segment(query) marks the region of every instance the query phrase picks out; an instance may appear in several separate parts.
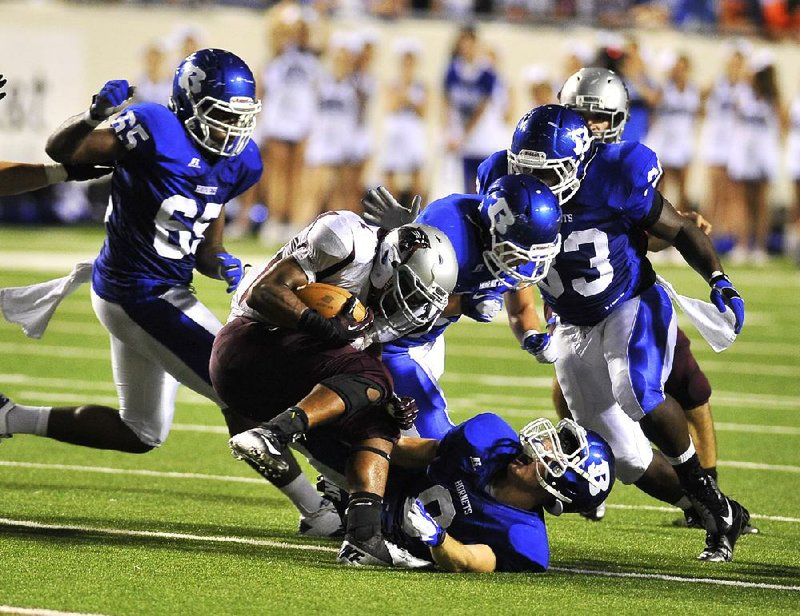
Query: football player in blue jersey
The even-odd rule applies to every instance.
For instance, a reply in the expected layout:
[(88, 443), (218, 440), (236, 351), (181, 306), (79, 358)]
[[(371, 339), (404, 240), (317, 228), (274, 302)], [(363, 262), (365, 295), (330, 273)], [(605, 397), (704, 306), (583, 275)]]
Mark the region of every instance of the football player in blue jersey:
[[(665, 385), (665, 392), (677, 400), (685, 413), (701, 465), (717, 481), (717, 456), (715, 428), (709, 401), (712, 391), (709, 381), (692, 353), (689, 338), (678, 326), (672, 367)], [(589, 125), (595, 138), (607, 143), (614, 143), (620, 141), (628, 113), (628, 95), (624, 82), (611, 70), (596, 67), (579, 69), (566, 80), (559, 94), (559, 103), (582, 114)], [(558, 383), (554, 380), (553, 400), (560, 417), (570, 417)], [(711, 232), (711, 224), (696, 212), (679, 212), (691, 220), (708, 236)], [(670, 247), (669, 242), (647, 235), (647, 249), (650, 253)], [(701, 527), (697, 513), (688, 508), (684, 513), (689, 527)], [(604, 511), (600, 510), (586, 514), (589, 519), (596, 520), (602, 518)], [(759, 532), (756, 528), (749, 525), (745, 532)]]
[[(615, 481), (615, 463), (610, 447), (600, 436), (567, 419), (554, 426), (547, 418), (530, 422), (518, 433), (497, 414), (483, 413), (467, 420), (450, 431), (441, 439), (400, 438), (393, 452), (393, 464), (386, 492), (382, 526), (387, 537), (420, 558), (432, 559), (441, 570), (455, 572), (544, 572), (549, 566), (549, 548), (544, 516), (545, 510), (555, 513), (580, 511), (595, 507), (607, 497)], [(308, 445), (315, 460), (333, 470), (342, 470), (334, 451), (309, 440)]]
[[(533, 299), (533, 284), (544, 278), (560, 246), (559, 232), (561, 212), (557, 199), (542, 182), (529, 176), (507, 175), (494, 182), (483, 197), (466, 194), (454, 194), (430, 203), (415, 220), (442, 229), (454, 246), (458, 261), (458, 278), (454, 293), (442, 317), (427, 331), (416, 332), (384, 345), (383, 360), (392, 373), (398, 394), (414, 398), (420, 408), (413, 434), (427, 438), (442, 438), (454, 425), (448, 416), (446, 399), (438, 382), (444, 370), (444, 330), (464, 315), (480, 322), (492, 321), (505, 302), (511, 328), (523, 347), (542, 361), (547, 362), (541, 344), (540, 323)], [(417, 202), (406, 212), (383, 187), (369, 192), (364, 201), (366, 220), (388, 229), (416, 212)]]
[(178, 383), (182, 383), (221, 406), (210, 382), (208, 364), (214, 337), (222, 324), (196, 297), (191, 286), (193, 269), (225, 283), (229, 293), (235, 289), (243, 273), (241, 261), (226, 251), (222, 243), (224, 204), (256, 183), (262, 171), (260, 155), (251, 138), (260, 106), (252, 73), (245, 62), (231, 52), (205, 48), (188, 56), (176, 69), (170, 108), (149, 102), (127, 106), (134, 90), (125, 80), (108, 81), (94, 97), (88, 110), (68, 119), (48, 140), (46, 152), (61, 164), (113, 165), (111, 205), (106, 216), (107, 238), (92, 268), (92, 303), (97, 316), (110, 334), (113, 372), (121, 409), (92, 404), (69, 407), (37, 407), (18, 405), (0, 395), (0, 436), (27, 432), (85, 446), (135, 453), (145, 453), (165, 441), (171, 426)]
[[(619, 476), (624, 483), (633, 483), (653, 496), (687, 509), (692, 504), (701, 516), (707, 532), (706, 548), (698, 558), (708, 561), (731, 561), (734, 544), (749, 520), (749, 512), (738, 503), (724, 496), (699, 463), (681, 407), (663, 389), (672, 361), (676, 324), (672, 304), (645, 255), (644, 232), (671, 243), (711, 286), (711, 299), (721, 314), (729, 309), (735, 317), (734, 332), (738, 334), (744, 322), (744, 303), (723, 269), (709, 239), (689, 220), (680, 216), (656, 188), (661, 172), (656, 154), (640, 143), (596, 143), (583, 164), (565, 143), (574, 131), (586, 128), (585, 120), (575, 112), (555, 104), (529, 111), (518, 123), (509, 152), (497, 152), (483, 163), (478, 173), (484, 185), (508, 170), (535, 175), (549, 184), (562, 203), (562, 249), (548, 275), (539, 285), (545, 302), (561, 319), (550, 343), (557, 349), (556, 373), (570, 410), (579, 423), (598, 432), (609, 442), (616, 457)], [(665, 454), (654, 457), (648, 438)]]

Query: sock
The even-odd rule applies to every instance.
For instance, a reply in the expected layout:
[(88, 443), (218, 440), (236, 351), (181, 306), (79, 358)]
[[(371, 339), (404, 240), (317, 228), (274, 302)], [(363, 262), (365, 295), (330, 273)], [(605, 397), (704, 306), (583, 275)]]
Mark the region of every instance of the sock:
[(49, 417), (52, 407), (41, 407), (16, 404), (8, 413), (6, 418), (8, 434), (32, 434), (42, 436), (46, 436)]
[(303, 516), (307, 516), (315, 512), (319, 509), (322, 498), (320, 494), (314, 489), (304, 475), (301, 474), (288, 484), (279, 488), (281, 492), (287, 496)]
[(704, 469), (709, 476), (716, 481), (718, 480), (717, 471), (717, 469), (715, 465), (714, 467), (710, 467)]
[(299, 407), (294, 406), (288, 409), (267, 422), (264, 425), (275, 433), (278, 438), (284, 445), (293, 442), (302, 436), (307, 431), (309, 422), (306, 413)]
[(682, 496), (679, 500), (672, 504), (684, 511), (693, 508), (693, 506), (690, 500), (687, 496)]
[(352, 494), (347, 511), (347, 520), (346, 529), (347, 535), (360, 542), (365, 542), (377, 535), (381, 535), (381, 512), (382, 498), (376, 494), (365, 492), (357, 492)]

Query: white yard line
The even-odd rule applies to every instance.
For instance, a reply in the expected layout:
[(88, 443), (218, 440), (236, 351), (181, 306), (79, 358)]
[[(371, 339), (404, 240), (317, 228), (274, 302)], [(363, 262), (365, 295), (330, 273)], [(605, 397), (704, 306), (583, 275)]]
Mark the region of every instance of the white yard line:
[[(94, 527), (77, 525), (47, 524), (31, 521), (0, 518), (0, 525), (12, 527), (59, 531), (75, 531), (102, 535), (183, 540), (199, 542), (222, 543), (258, 546), (304, 551), (316, 551), (328, 553), (337, 553), (337, 548), (333, 547), (309, 545), (231, 536), (215, 536), (153, 531), (140, 531), (127, 529)], [(623, 577), (684, 583), (703, 584), (783, 591), (800, 591), (800, 586), (708, 578), (698, 578), (661, 574), (652, 574), (629, 572), (614, 572), (568, 567), (551, 567), (550, 571), (559, 573), (588, 575), (604, 577)]]
[(5, 605), (0, 605), (0, 614), (7, 614), (23, 616), (105, 616), (100, 614), (77, 612), (67, 612), (55, 610), (39, 608), (27, 608)]

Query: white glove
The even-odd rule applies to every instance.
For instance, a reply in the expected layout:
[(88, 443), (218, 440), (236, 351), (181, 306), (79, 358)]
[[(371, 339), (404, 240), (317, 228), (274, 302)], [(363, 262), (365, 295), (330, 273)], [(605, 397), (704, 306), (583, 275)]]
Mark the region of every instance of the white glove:
[(412, 222), (418, 215), (421, 204), (421, 195), (416, 195), (412, 201), (411, 207), (407, 208), (400, 204), (385, 187), (379, 185), (378, 189), (369, 189), (361, 200), (364, 211), (363, 217), (367, 222), (385, 229), (390, 230)]
[(415, 532), (412, 536), (417, 536), (427, 545), (431, 547), (436, 547), (441, 545), (444, 541), (446, 532), (428, 513), (419, 499), (415, 499), (407, 513), (407, 519)]

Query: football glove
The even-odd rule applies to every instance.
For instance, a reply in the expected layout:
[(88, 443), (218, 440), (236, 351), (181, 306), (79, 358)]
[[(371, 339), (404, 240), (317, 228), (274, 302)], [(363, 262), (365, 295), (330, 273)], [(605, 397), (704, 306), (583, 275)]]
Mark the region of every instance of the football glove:
[(107, 165), (83, 164), (63, 164), (67, 174), (66, 181), (85, 181), (99, 178), (109, 174), (113, 171), (114, 167)]
[(419, 409), (414, 398), (407, 396), (401, 397), (394, 393), (391, 398), (386, 402), (385, 407), (387, 411), (392, 417), (401, 430), (410, 430), (413, 426), (419, 412)]
[(361, 200), (364, 212), (363, 217), (367, 222), (388, 230), (413, 222), (419, 213), (421, 202), (421, 196), (417, 195), (413, 198), (411, 207), (407, 208), (400, 204), (385, 187), (381, 186), (376, 189), (369, 189)]
[(407, 518), (413, 529), (418, 535), (422, 542), (431, 547), (441, 546), (445, 539), (446, 533), (445, 529), (441, 527), (425, 509), (423, 503), (418, 499), (415, 500), (407, 514)]
[(501, 299), (495, 292), (489, 291), (480, 291), (471, 295), (466, 294), (461, 297), (461, 310), (464, 315), (474, 320), (481, 322), (489, 322), (493, 320), (501, 310), (503, 304)]
[(134, 87), (129, 85), (128, 81), (124, 80), (111, 80), (106, 83), (97, 94), (93, 96), (86, 121), (90, 124), (96, 126), (105, 120), (109, 118), (124, 108), (128, 101), (133, 95), (135, 91)]
[(361, 321), (357, 321), (353, 315), (357, 300), (356, 296), (352, 296), (343, 303), (339, 313), (327, 319), (311, 308), (306, 309), (301, 315), (297, 326), (299, 330), (304, 331), (335, 347), (344, 346), (366, 335), (374, 320), (374, 315), (371, 309), (367, 308), (365, 317)]
[(222, 252), (214, 255), (218, 262), (218, 275), (228, 283), (227, 292), (232, 293), (237, 287), (244, 273), (243, 267), (240, 259), (226, 252)]
[(729, 277), (721, 272), (715, 272), (709, 281), (711, 287), (710, 298), (713, 304), (716, 306), (720, 313), (724, 313), (729, 306), (732, 311), (735, 318), (734, 332), (738, 335), (743, 327), (745, 315), (744, 306), (744, 301), (733, 285)]
[(557, 359), (557, 353), (552, 342), (552, 336), (548, 333), (541, 333), (535, 330), (529, 330), (524, 335), (521, 347), (535, 357), (538, 362), (544, 364), (553, 364)]

